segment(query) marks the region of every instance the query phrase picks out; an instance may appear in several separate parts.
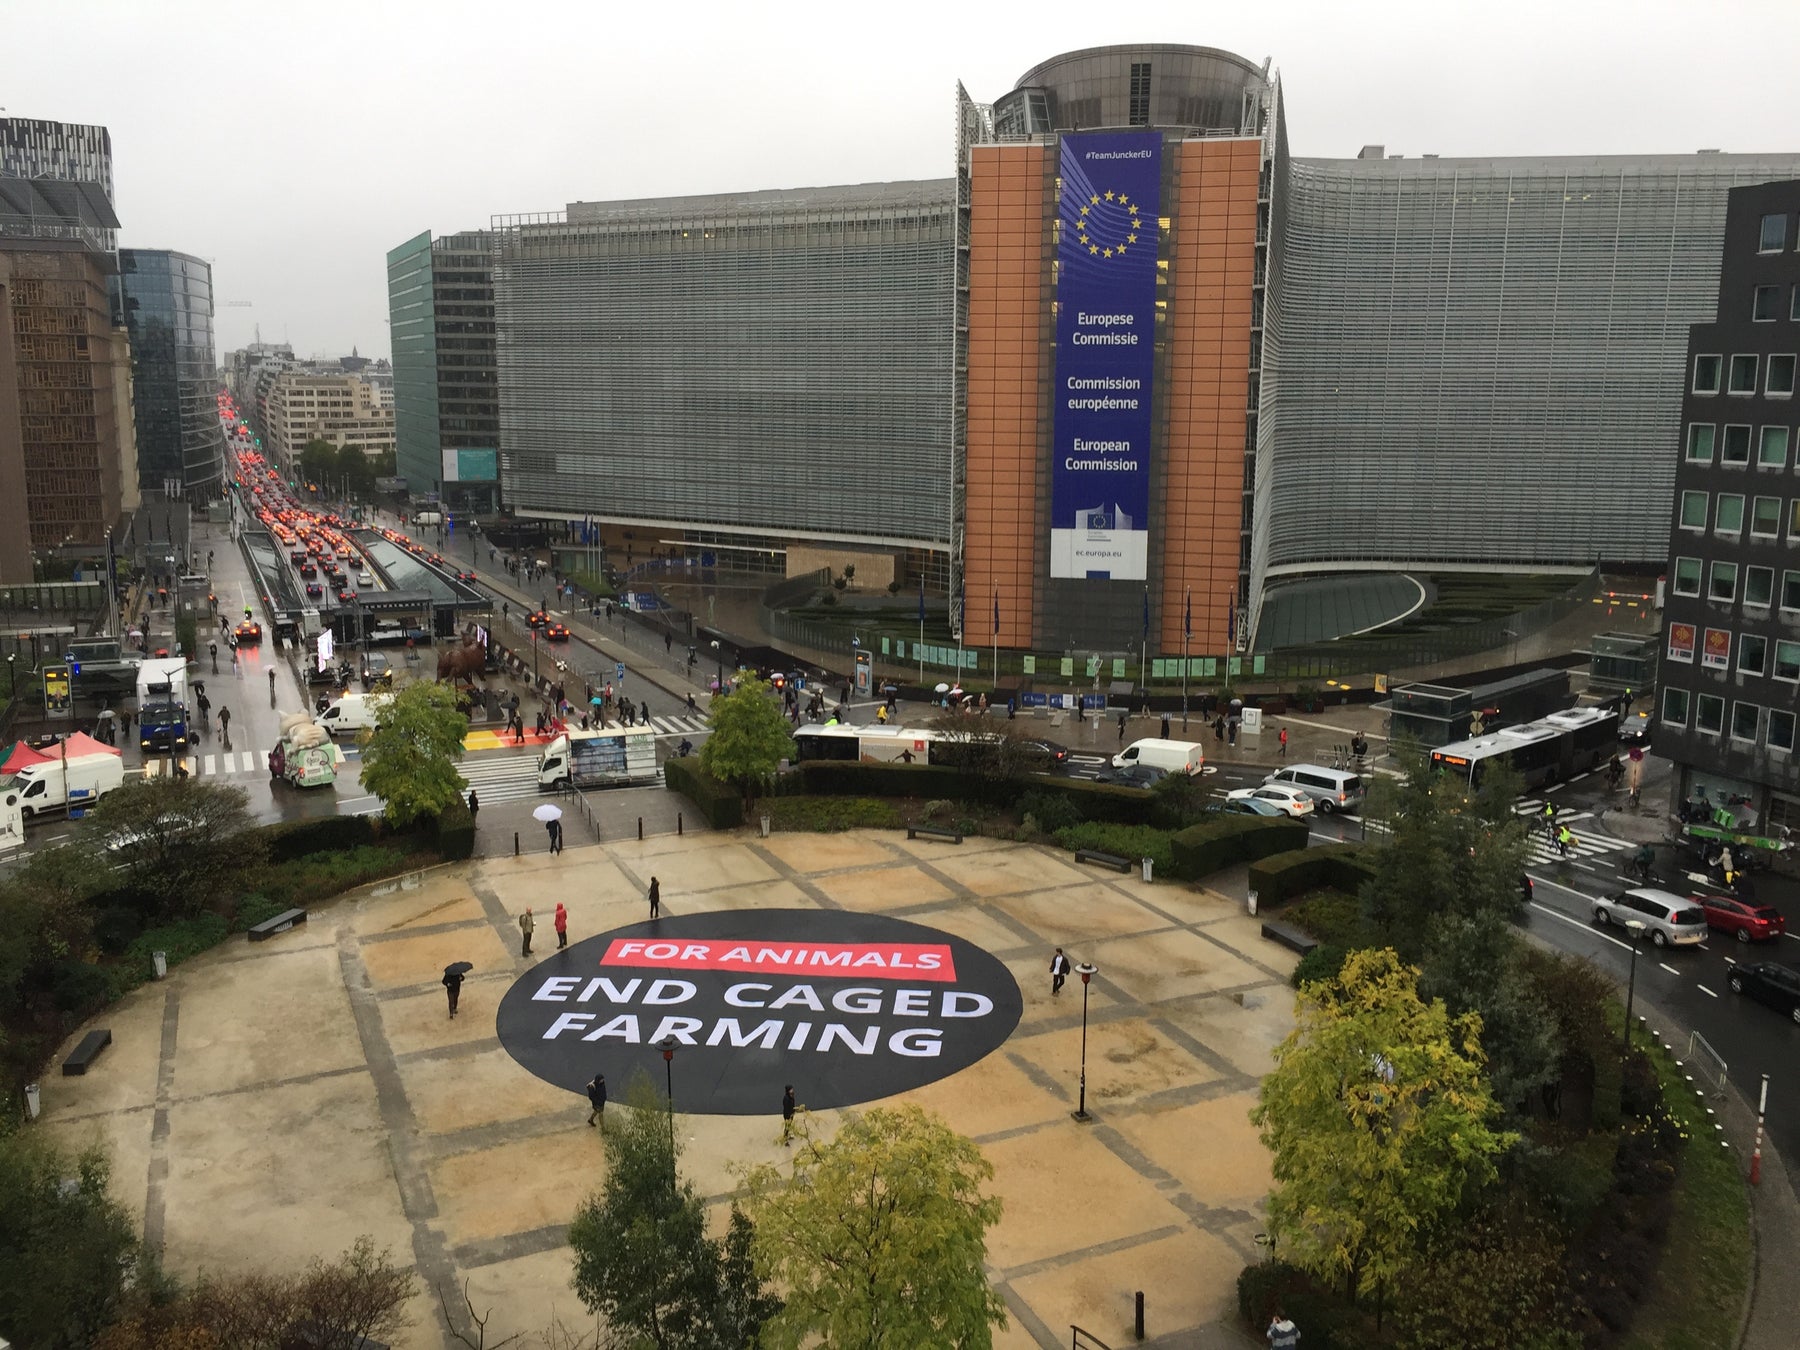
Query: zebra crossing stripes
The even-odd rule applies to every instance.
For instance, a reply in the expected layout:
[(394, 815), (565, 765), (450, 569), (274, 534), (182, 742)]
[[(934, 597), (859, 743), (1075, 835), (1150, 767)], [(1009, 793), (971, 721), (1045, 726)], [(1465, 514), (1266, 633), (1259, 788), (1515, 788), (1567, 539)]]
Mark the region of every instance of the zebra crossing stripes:
[[(178, 762), (184, 764), (190, 776), (229, 776), (267, 772), (266, 758), (262, 752), (253, 750), (207, 753), (175, 757)], [(164, 755), (145, 761), (142, 767), (142, 775), (147, 778), (169, 775), (172, 771), (169, 757)]]
[[(651, 729), (659, 736), (690, 736), (707, 733), (710, 729), (707, 718), (699, 715), (661, 716), (653, 715), (650, 720)], [(624, 725), (615, 719), (608, 719), (602, 729), (615, 729)], [(634, 721), (631, 725), (642, 725), (641, 721)]]
[(476, 792), (483, 806), (539, 797), (537, 756), (531, 755), (490, 755), (473, 758), (465, 757), (459, 765), (460, 772)]

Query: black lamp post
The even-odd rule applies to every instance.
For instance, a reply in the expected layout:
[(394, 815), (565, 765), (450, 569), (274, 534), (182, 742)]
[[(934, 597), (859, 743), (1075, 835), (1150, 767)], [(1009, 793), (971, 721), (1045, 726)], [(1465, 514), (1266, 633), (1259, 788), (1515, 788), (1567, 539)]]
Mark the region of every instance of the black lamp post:
[(1088, 1003), (1089, 988), (1092, 977), (1097, 973), (1097, 967), (1089, 962), (1083, 962), (1074, 967), (1083, 984), (1083, 1010), (1079, 1105), (1072, 1118), (1085, 1123), (1091, 1119), (1085, 1108), (1085, 1063), (1087, 1043)]
[(9, 700), (16, 698), (16, 667), (17, 653), (9, 653), (7, 657), (7, 665), (9, 676), (8, 694)]
[(1621, 1057), (1623, 1062), (1629, 1056), (1631, 1023), (1635, 988), (1635, 974), (1641, 935), (1645, 928), (1644, 924), (1637, 920), (1629, 920), (1625, 925), (1631, 936), (1631, 961), (1627, 1000), (1625, 1007), (1624, 1026)]
[(665, 1062), (669, 1133), (671, 1149), (671, 1178), (673, 1187), (675, 1171), (675, 1138), (673, 1120), (672, 1063), (678, 1042), (671, 1036), (657, 1043)]

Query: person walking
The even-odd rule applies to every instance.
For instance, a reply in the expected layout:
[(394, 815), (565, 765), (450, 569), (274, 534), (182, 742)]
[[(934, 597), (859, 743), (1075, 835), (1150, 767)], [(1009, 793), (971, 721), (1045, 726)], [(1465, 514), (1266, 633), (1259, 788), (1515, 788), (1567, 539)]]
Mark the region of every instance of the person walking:
[(1118, 719), (1118, 741), (1122, 745), (1126, 736), (1128, 713), (1121, 712)]
[(1171, 719), (1169, 713), (1165, 713), (1161, 716), (1160, 723), (1160, 737), (1165, 740), (1170, 738), (1171, 728)]
[(648, 890), (648, 898), (651, 918), (656, 918), (660, 916), (660, 884), (658, 878), (652, 876)]
[(1071, 963), (1061, 947), (1056, 947), (1050, 966), (1050, 972), (1052, 980), (1052, 995), (1059, 995), (1062, 988), (1071, 969)]
[(219, 711), (218, 718), (220, 725), (222, 737), (228, 746), (229, 743), (229, 727), (231, 715), (228, 707), (222, 705)]
[(790, 1145), (793, 1133), (793, 1124), (796, 1107), (796, 1102), (793, 1085), (789, 1084), (785, 1086), (782, 1101), (783, 1130), (782, 1141), (785, 1147)]
[(442, 978), (442, 983), (446, 989), (449, 1015), (452, 1019), (457, 1015), (460, 992), (464, 978), (462, 971), (447, 968)]
[(275, 698), (275, 694), (276, 672), (272, 665), (268, 672), (268, 678), (272, 704)]
[(1300, 1331), (1278, 1306), (1274, 1312), (1266, 1334), (1271, 1350), (1296, 1350), (1300, 1337)]
[(606, 1082), (603, 1074), (597, 1073), (585, 1087), (591, 1106), (590, 1114), (587, 1120), (589, 1126), (601, 1125), (607, 1098)]
[(1288, 739), (1288, 730), (1284, 727), (1279, 731), (1278, 744), (1278, 754), (1280, 758), (1285, 758), (1287, 753)]
[(559, 901), (554, 911), (553, 926), (557, 936), (557, 950), (565, 949), (567, 945), (567, 935), (568, 917), (565, 905)]
[(535, 924), (534, 914), (532, 908), (528, 906), (519, 917), (518, 923), (522, 934), (522, 956), (529, 956), (531, 952), (531, 945)]
[(1216, 717), (1213, 724), (1213, 728), (1216, 740), (1222, 741), (1225, 735), (1226, 723), (1225, 717), (1221, 714)]
[(471, 815), (472, 819), (478, 817), (480, 805), (476, 790), (472, 787), (469, 792), (467, 800), (467, 805)]

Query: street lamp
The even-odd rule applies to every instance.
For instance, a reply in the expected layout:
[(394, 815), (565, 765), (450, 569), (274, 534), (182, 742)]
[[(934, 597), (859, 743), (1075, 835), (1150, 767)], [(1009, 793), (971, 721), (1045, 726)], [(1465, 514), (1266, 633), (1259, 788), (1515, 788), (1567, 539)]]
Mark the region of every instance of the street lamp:
[(1639, 940), (1646, 926), (1642, 921), (1633, 919), (1626, 922), (1625, 926), (1631, 935), (1631, 961), (1627, 1001), (1625, 1008), (1622, 1050), (1622, 1063), (1628, 1057), (1630, 1046), (1630, 1035), (1635, 985), (1635, 974), (1639, 948)]
[(1085, 1064), (1087, 1044), (1088, 1000), (1091, 979), (1097, 972), (1097, 965), (1084, 961), (1075, 968), (1083, 983), (1082, 1043), (1081, 1048), (1080, 1091), (1078, 1110), (1072, 1115), (1075, 1120), (1085, 1123), (1092, 1119), (1085, 1109)]
[(673, 1122), (672, 1066), (677, 1042), (672, 1035), (657, 1043), (665, 1062), (669, 1132), (671, 1151), (671, 1179), (673, 1187), (675, 1178), (675, 1138)]
[(16, 652), (7, 654), (7, 666), (9, 675), (8, 694), (9, 701), (16, 698), (16, 664), (17, 656)]

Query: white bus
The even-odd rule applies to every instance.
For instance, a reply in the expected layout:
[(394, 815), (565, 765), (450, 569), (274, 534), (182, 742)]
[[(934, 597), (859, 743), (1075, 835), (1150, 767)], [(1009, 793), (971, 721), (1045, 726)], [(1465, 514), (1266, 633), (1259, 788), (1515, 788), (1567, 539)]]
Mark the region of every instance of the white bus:
[(1546, 716), (1539, 720), (1437, 748), (1430, 753), (1433, 767), (1456, 775), (1478, 786), (1486, 764), (1499, 760), (1509, 763), (1520, 775), (1524, 789), (1532, 790), (1594, 770), (1617, 749), (1619, 718), (1616, 709), (1576, 708)]

